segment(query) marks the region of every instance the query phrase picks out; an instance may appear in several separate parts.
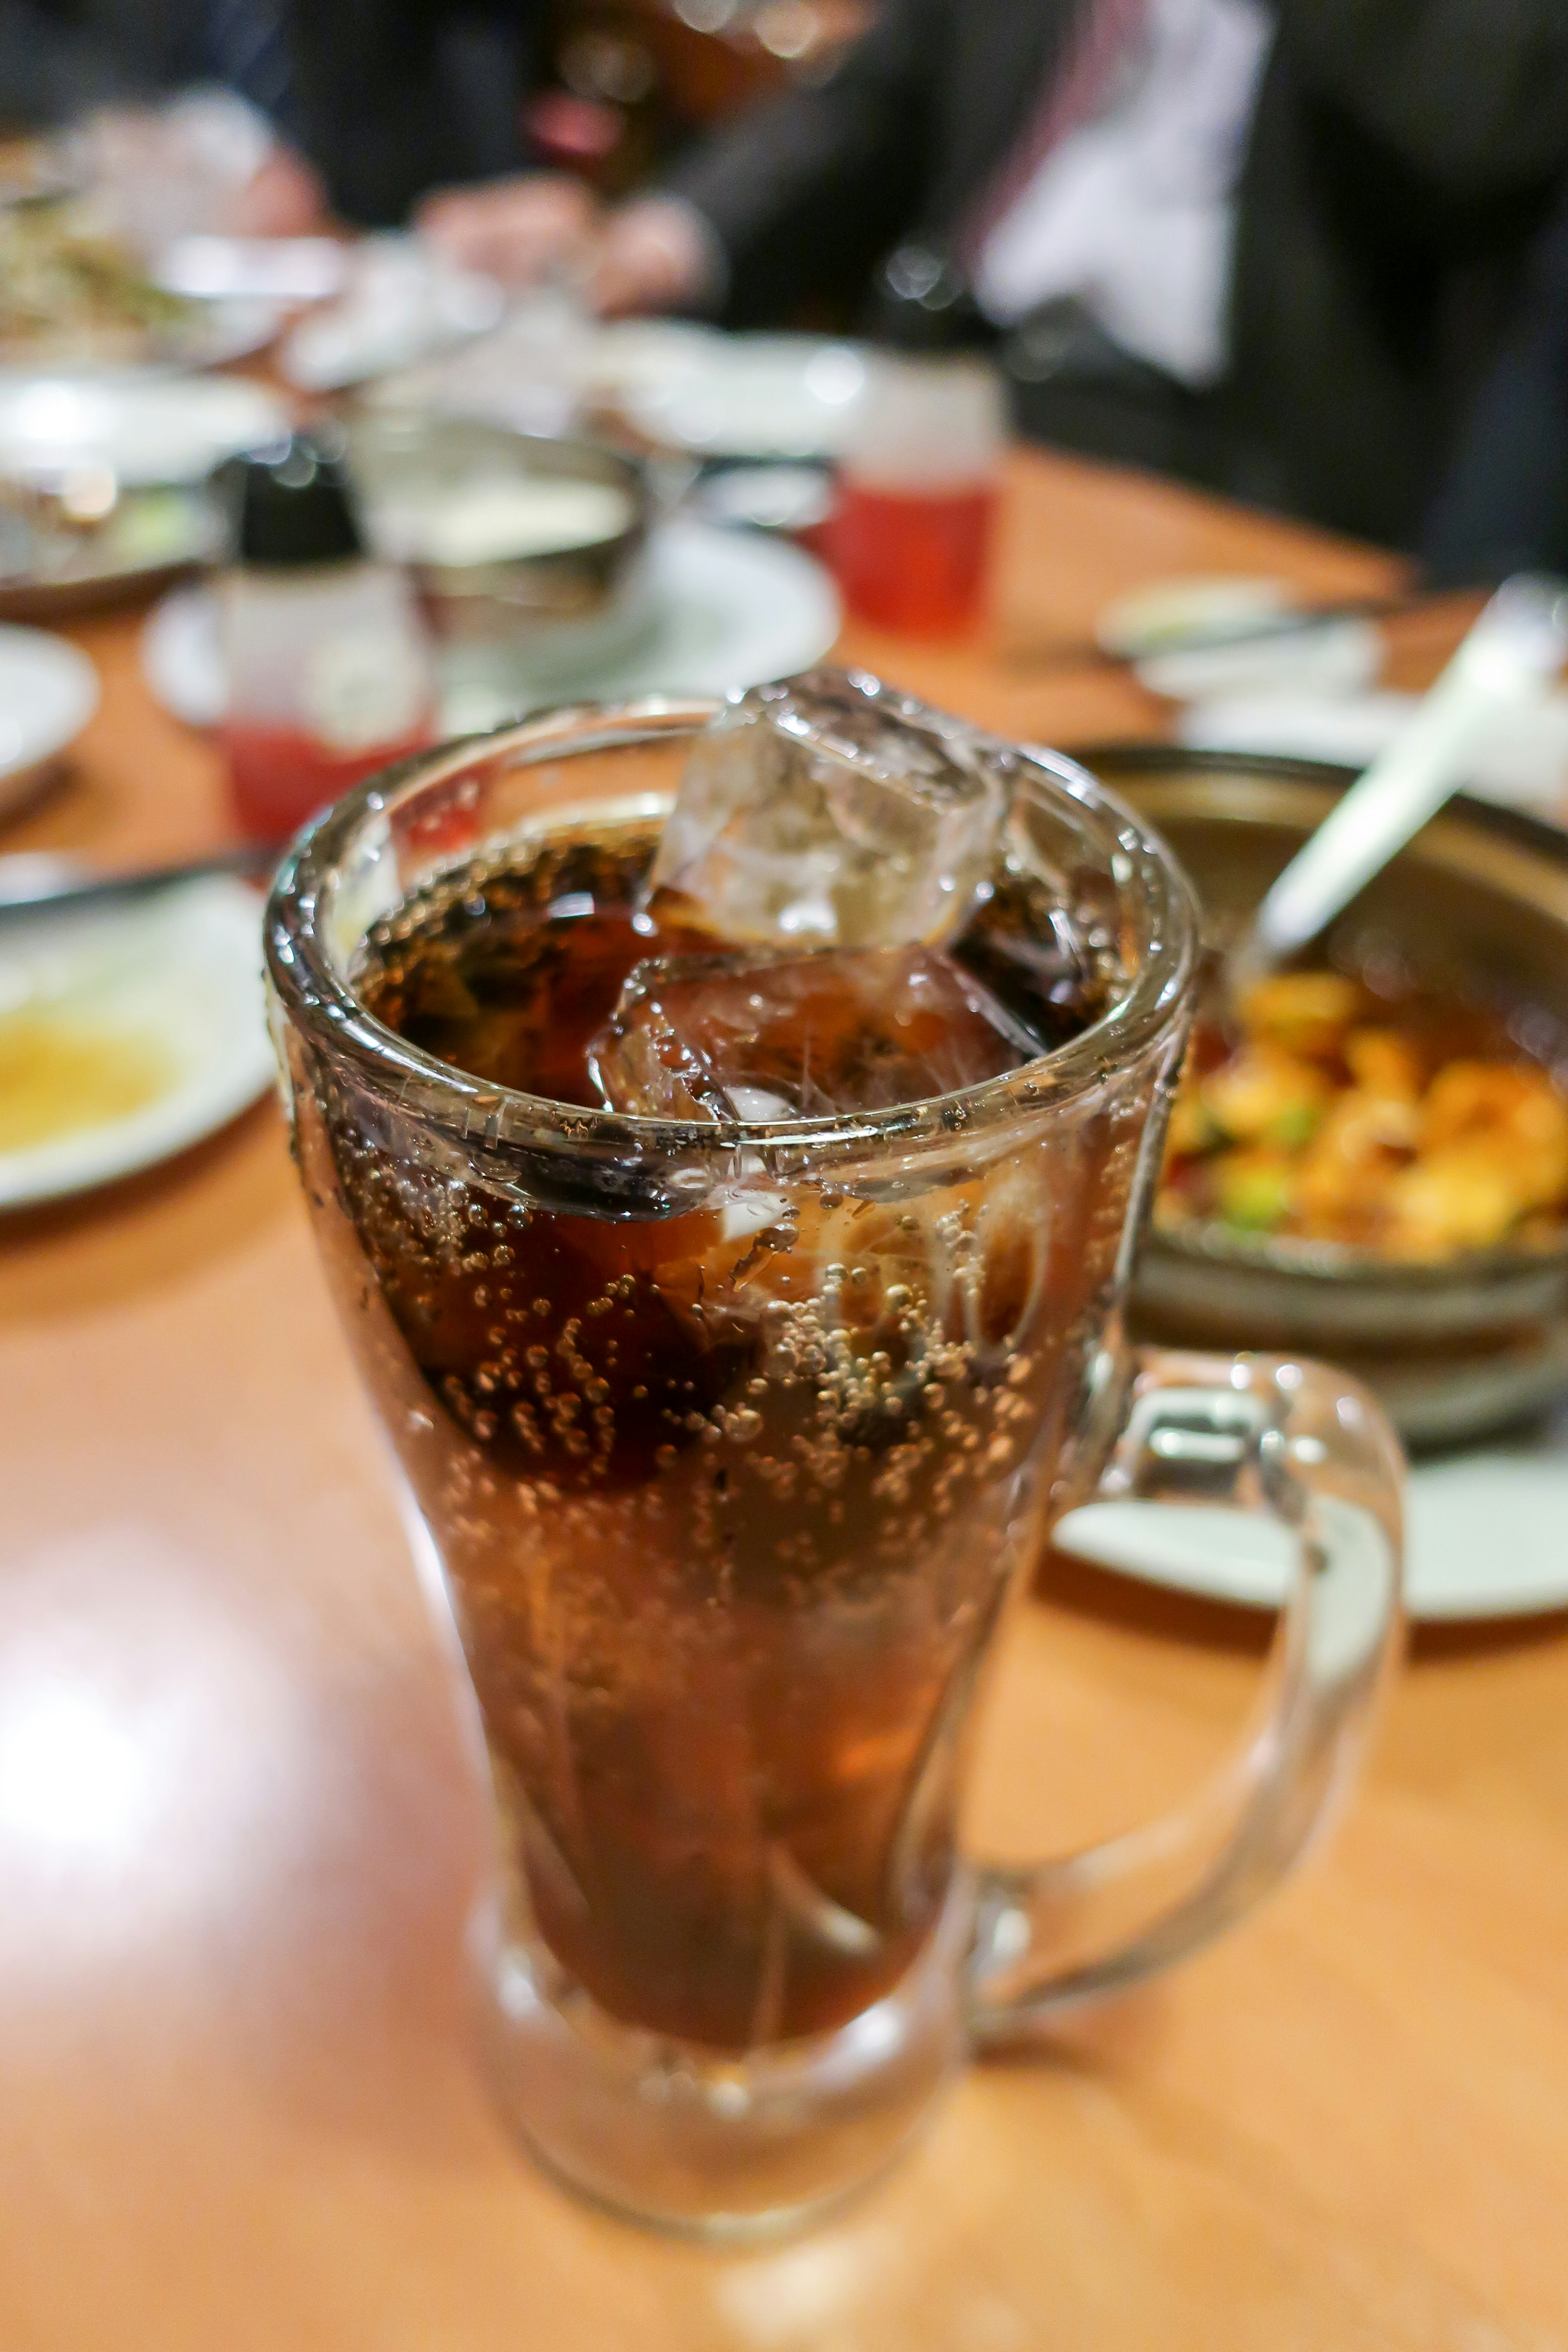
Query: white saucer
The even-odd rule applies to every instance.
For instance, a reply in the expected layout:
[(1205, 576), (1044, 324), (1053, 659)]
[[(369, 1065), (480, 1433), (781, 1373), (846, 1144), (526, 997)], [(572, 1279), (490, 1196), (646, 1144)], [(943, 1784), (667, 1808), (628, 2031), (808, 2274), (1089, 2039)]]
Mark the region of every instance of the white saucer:
[(1376, 677), (1383, 660), (1383, 638), (1374, 624), (1361, 618), (1330, 618), (1311, 625), (1231, 643), (1192, 644), (1151, 654), (1133, 664), (1136, 677), (1149, 691), (1173, 702), (1191, 703), (1208, 698), (1277, 696), (1347, 696), (1360, 692)]
[[(1568, 1607), (1568, 1414), (1567, 1410), (1542, 1431), (1414, 1465), (1406, 1496), (1407, 1606), (1412, 1618), (1424, 1622), (1503, 1618)], [(1271, 1522), (1219, 1508), (1121, 1501), (1088, 1506), (1062, 1520), (1053, 1539), (1062, 1551), (1137, 1579), (1207, 1598), (1272, 1610), (1281, 1605), (1292, 1570), (1293, 1542)]]
[(23, 1149), (0, 1150), (0, 1208), (14, 1208), (71, 1195), (158, 1164), (220, 1129), (275, 1083), (276, 1066), (266, 1024), (260, 973), (260, 899), (240, 883), (216, 878), (187, 884), (137, 908), (7, 922), (0, 931), (0, 1038), (12, 1019), (36, 1017), (135, 1046), (150, 1045), (167, 1063), (167, 1083), (145, 1107)]
[(275, 396), (256, 384), (236, 379), (131, 372), (114, 375), (9, 375), (0, 378), (0, 467), (25, 472), (30, 467), (86, 460), (105, 461), (126, 486), (199, 481), (222, 458), (276, 438), (287, 426), (286, 412)]
[[(649, 593), (656, 617), (653, 630), (602, 670), (570, 677), (569, 691), (588, 699), (656, 693), (718, 695), (811, 667), (830, 651), (842, 627), (841, 605), (834, 581), (818, 561), (793, 544), (752, 531), (731, 530), (684, 520), (663, 524), (651, 540)], [(552, 698), (547, 681), (542, 681), (536, 703)]]
[[(1200, 750), (1254, 752), (1323, 760), (1349, 767), (1364, 768), (1388, 748), (1413, 716), (1421, 699), (1415, 695), (1384, 691), (1342, 695), (1252, 695), (1194, 700), (1180, 715), (1174, 736), (1183, 745)], [(1559, 814), (1568, 798), (1568, 693), (1557, 689), (1499, 716), (1477, 751), (1468, 790), (1509, 804)]]
[(97, 673), (89, 658), (68, 642), (43, 631), (0, 625), (0, 810), (26, 797), (44, 770), (68, 748), (95, 713), (100, 698)]
[(261, 351), (276, 338), (286, 314), (280, 302), (254, 296), (193, 299), (185, 314), (166, 327), (148, 330), (139, 336), (116, 337), (113, 357), (79, 347), (68, 331), (58, 335), (43, 334), (30, 345), (12, 341), (0, 373), (0, 383), (41, 378), (87, 382), (115, 382), (130, 375), (161, 375), (221, 367)]
[(281, 303), (257, 296), (236, 296), (204, 299), (195, 308), (194, 316), (176, 338), (170, 356), (177, 364), (189, 369), (218, 368), (264, 350), (278, 337), (286, 314)]
[(1383, 653), (1382, 636), (1371, 623), (1355, 617), (1326, 618), (1307, 626), (1272, 629), (1303, 613), (1301, 596), (1288, 582), (1267, 576), (1204, 575), (1152, 583), (1105, 607), (1095, 625), (1096, 640), (1107, 653), (1131, 662), (1141, 683), (1163, 698), (1183, 702), (1217, 697), (1352, 694), (1376, 677)]
[[(809, 667), (828, 653), (839, 632), (840, 612), (837, 591), (824, 568), (792, 544), (679, 520), (663, 525), (651, 541), (648, 593), (655, 618), (650, 628), (592, 668), (576, 664), (552, 676), (532, 667), (511, 677), (466, 675), (449, 679), (442, 721), (450, 731), (469, 731), (561, 699), (610, 699), (652, 693), (716, 695)], [(164, 708), (191, 725), (212, 726), (222, 719), (225, 698), (214, 598), (205, 588), (174, 591), (153, 612), (142, 634), (142, 663), (151, 690)]]
[(865, 388), (865, 363), (855, 344), (795, 334), (721, 334), (716, 331), (686, 330), (684, 348), (667, 342), (668, 364), (626, 384), (620, 398), (626, 414), (650, 440), (707, 457), (806, 459), (837, 456)]
[(156, 281), (169, 291), (195, 300), (262, 302), (273, 308), (328, 299), (340, 293), (350, 268), (350, 251), (340, 239), (322, 236), (274, 238), (195, 234), (175, 238), (158, 257)]
[(462, 344), (498, 327), (506, 308), (502, 289), (489, 277), (455, 267), (411, 235), (391, 232), (364, 237), (351, 252), (342, 289), (330, 306), (307, 314), (285, 338), (279, 364), (290, 383), (310, 392), (340, 391)]
[(1300, 610), (1300, 596), (1289, 582), (1273, 576), (1205, 574), (1157, 580), (1115, 599), (1100, 612), (1093, 629), (1098, 645), (1112, 656), (1134, 662), (1204, 642), (1228, 632), (1265, 626)]

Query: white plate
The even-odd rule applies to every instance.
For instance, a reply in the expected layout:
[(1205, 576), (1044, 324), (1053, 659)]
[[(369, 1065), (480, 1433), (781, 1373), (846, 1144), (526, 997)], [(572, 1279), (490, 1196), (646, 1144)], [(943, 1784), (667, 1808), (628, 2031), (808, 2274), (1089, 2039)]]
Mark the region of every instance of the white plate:
[(711, 332), (688, 342), (685, 356), (628, 385), (622, 395), (626, 414), (651, 440), (709, 457), (812, 458), (837, 455), (865, 388), (865, 364), (859, 350), (852, 343), (799, 335), (726, 335)]
[[(718, 694), (809, 667), (828, 653), (839, 632), (840, 609), (835, 586), (822, 567), (793, 545), (683, 521), (663, 525), (651, 540), (648, 593), (654, 616), (651, 628), (595, 667), (563, 667), (552, 677), (536, 670), (512, 677), (468, 675), (448, 684), (443, 722), (453, 732), (478, 728), (560, 698), (605, 699), (652, 693)], [(154, 609), (142, 634), (142, 662), (150, 688), (165, 709), (192, 725), (211, 726), (222, 719), (225, 698), (214, 599), (208, 591), (195, 588), (176, 591)]]
[(229, 379), (126, 372), (117, 376), (11, 375), (0, 379), (0, 467), (25, 471), (30, 467), (95, 458), (107, 462), (125, 485), (197, 481), (227, 455), (266, 444), (287, 428), (287, 413), (273, 395), (253, 383)]
[(276, 312), (278, 307), (330, 299), (341, 291), (349, 269), (349, 251), (340, 240), (322, 236), (289, 238), (244, 237), (201, 234), (178, 237), (163, 251), (154, 272), (158, 283), (172, 292), (198, 300), (264, 302)]
[(716, 695), (808, 668), (826, 656), (839, 635), (842, 614), (837, 588), (825, 568), (802, 549), (759, 534), (682, 520), (663, 525), (652, 540), (650, 592), (657, 616), (654, 631), (614, 666), (586, 680), (574, 677), (572, 689), (598, 698), (658, 692)]
[(1267, 625), (1300, 609), (1300, 597), (1287, 581), (1265, 575), (1198, 575), (1153, 582), (1118, 598), (1101, 611), (1094, 628), (1097, 642), (1109, 655), (1131, 661), (1187, 647), (1218, 635)]
[[(1216, 698), (1192, 703), (1179, 717), (1175, 740), (1194, 749), (1266, 753), (1324, 760), (1350, 767), (1366, 767), (1387, 748), (1418, 709), (1419, 697), (1392, 691), (1342, 696), (1264, 696)], [(1474, 755), (1475, 770), (1467, 788), (1485, 797), (1556, 815), (1568, 806), (1568, 694), (1557, 690), (1499, 717)]]
[(275, 339), (286, 315), (281, 303), (255, 295), (195, 299), (186, 312), (164, 328), (115, 337), (113, 357), (93, 352), (89, 335), (79, 341), (68, 329), (38, 336), (28, 344), (12, 341), (7, 346), (3, 377), (58, 377), (96, 382), (121, 378), (130, 372), (161, 374), (221, 366), (260, 351)]
[(171, 356), (186, 368), (221, 367), (264, 350), (278, 335), (286, 314), (281, 303), (254, 295), (203, 299), (177, 334)]
[(314, 392), (344, 389), (465, 342), (498, 327), (506, 307), (502, 289), (489, 277), (453, 267), (411, 235), (390, 233), (365, 238), (352, 251), (344, 289), (333, 303), (305, 317), (287, 336), (279, 360), (283, 373), (297, 386)]
[(1266, 576), (1204, 575), (1150, 583), (1105, 607), (1095, 625), (1096, 640), (1107, 653), (1131, 662), (1142, 684), (1164, 698), (1186, 702), (1216, 696), (1352, 693), (1368, 684), (1380, 667), (1383, 647), (1378, 630), (1364, 620), (1345, 617), (1269, 634), (1271, 624), (1287, 622), (1303, 610), (1300, 594), (1286, 581)]
[(1362, 618), (1332, 619), (1234, 643), (1194, 644), (1150, 655), (1133, 664), (1136, 677), (1148, 690), (1166, 699), (1187, 703), (1217, 697), (1321, 696), (1354, 695), (1377, 677), (1383, 660), (1383, 639), (1376, 625)]
[(92, 717), (100, 699), (98, 675), (89, 658), (68, 642), (42, 631), (0, 625), (0, 810), (26, 796), (43, 770), (68, 747)]
[(472, 417), (526, 432), (553, 435), (583, 431), (587, 412), (606, 408), (628, 416), (637, 400), (659, 398), (710, 364), (723, 365), (730, 341), (711, 329), (664, 320), (627, 320), (599, 326), (562, 289), (542, 289), (512, 299), (500, 325), (458, 348), (384, 373), (363, 389), (370, 404)]
[(1173, 734), (1181, 744), (1200, 750), (1254, 752), (1320, 760), (1351, 767), (1366, 767), (1389, 745), (1412, 715), (1419, 697), (1384, 690), (1343, 696), (1249, 694), (1215, 696), (1193, 701), (1179, 714)]
[(191, 586), (174, 590), (158, 603), (143, 626), (140, 646), (143, 675), (155, 699), (173, 716), (195, 728), (216, 727), (224, 718), (227, 698), (219, 636), (217, 600), (207, 587)]
[(274, 1083), (275, 1063), (266, 1026), (260, 972), (260, 899), (241, 884), (219, 878), (191, 883), (134, 909), (89, 912), (9, 923), (0, 932), (0, 1019), (23, 1012), (156, 1045), (169, 1062), (169, 1084), (146, 1108), (26, 1149), (0, 1152), (0, 1207), (11, 1208), (68, 1196), (155, 1165), (220, 1129)]
[[(1407, 1489), (1407, 1607), (1418, 1621), (1475, 1620), (1528, 1614), (1568, 1606), (1568, 1412), (1541, 1432), (1414, 1465)], [(1282, 1528), (1246, 1515), (1201, 1507), (1118, 1502), (1089, 1506), (1062, 1520), (1054, 1540), (1061, 1550), (1123, 1574), (1195, 1595), (1267, 1609), (1281, 1604), (1291, 1571), (1293, 1545)]]
[(714, 328), (668, 319), (630, 319), (589, 326), (575, 363), (579, 381), (592, 393), (624, 403), (639, 394), (656, 394), (709, 363), (731, 340)]

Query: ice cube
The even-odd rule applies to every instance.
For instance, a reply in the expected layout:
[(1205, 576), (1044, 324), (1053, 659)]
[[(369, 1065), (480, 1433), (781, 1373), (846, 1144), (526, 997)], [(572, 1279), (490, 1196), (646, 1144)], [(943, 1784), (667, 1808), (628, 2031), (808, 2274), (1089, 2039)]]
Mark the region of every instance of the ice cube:
[(1041, 1050), (1038, 1041), (964, 969), (938, 950), (901, 948), (827, 951), (806, 955), (681, 957), (647, 960), (629, 975), (610, 1021), (592, 1048), (591, 1066), (599, 1092), (614, 1110), (687, 1121), (769, 1121), (887, 1108), (966, 1088), (1016, 1066)]
[(778, 945), (862, 947), (942, 943), (961, 931), (985, 886), (1016, 778), (1016, 755), (1001, 743), (859, 673), (820, 670), (752, 689), (732, 700), (692, 750), (650, 877), (649, 890), (692, 903), (702, 919), (727, 940)]

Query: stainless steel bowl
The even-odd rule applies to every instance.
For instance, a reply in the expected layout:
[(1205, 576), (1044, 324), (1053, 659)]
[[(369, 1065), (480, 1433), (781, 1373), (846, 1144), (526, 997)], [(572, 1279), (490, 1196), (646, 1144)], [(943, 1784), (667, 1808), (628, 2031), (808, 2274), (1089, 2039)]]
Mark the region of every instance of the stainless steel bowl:
[[(637, 462), (592, 440), (530, 436), (481, 421), (426, 412), (390, 410), (360, 414), (348, 426), (348, 460), (373, 541), (410, 565), (438, 637), (448, 644), (511, 647), (556, 660), (597, 659), (640, 619), (643, 559), (653, 503)], [(459, 499), (493, 483), (580, 480), (622, 492), (629, 520), (584, 544), (467, 562), (438, 562), (385, 540), (384, 518), (400, 506)]]
[[(1502, 1248), (1428, 1265), (1394, 1264), (1332, 1244), (1247, 1236), (1210, 1223), (1179, 1233), (1151, 1232), (1141, 1256), (1134, 1307), (1142, 1329), (1168, 1340), (1323, 1353), (1356, 1368), (1382, 1394), (1409, 1444), (1455, 1443), (1539, 1408), (1568, 1388), (1568, 1249)], [(1421, 976), (1479, 992), (1503, 1006), (1529, 1008), (1549, 1055), (1568, 1060), (1568, 835), (1529, 816), (1460, 797), (1364, 892), (1330, 934), (1330, 950), (1356, 963), (1392, 948)], [(1090, 750), (1085, 762), (1161, 829), (1194, 879), (1216, 944), (1232, 932), (1352, 780), (1349, 772), (1310, 761), (1138, 746)]]
[(193, 574), (219, 553), (223, 537), (221, 520), (204, 487), (195, 486), (133, 487), (121, 490), (110, 516), (96, 530), (44, 537), (26, 510), (33, 501), (0, 480), (0, 622), (65, 624), (80, 615), (142, 598)]

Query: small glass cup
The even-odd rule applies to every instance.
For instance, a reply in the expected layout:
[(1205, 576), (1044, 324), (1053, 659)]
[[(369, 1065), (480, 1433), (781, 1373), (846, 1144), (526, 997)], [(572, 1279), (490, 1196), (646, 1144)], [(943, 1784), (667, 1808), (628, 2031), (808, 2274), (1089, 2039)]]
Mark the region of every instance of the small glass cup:
[[(1171, 1963), (1245, 1913), (1300, 1855), (1345, 1779), (1399, 1621), (1400, 1453), (1377, 1407), (1355, 1383), (1309, 1363), (1131, 1350), (1122, 1307), (1193, 1006), (1196, 922), (1187, 887), (1161, 842), (1071, 761), (1025, 754), (1008, 857), (1109, 944), (1121, 972), (1110, 1012), (1058, 1051), (966, 1093), (889, 1111), (773, 1126), (691, 1127), (585, 1110), (509, 1092), (436, 1060), (372, 1018), (354, 988), (368, 940), (395, 938), (410, 898), (466, 899), (542, 838), (655, 837), (706, 705), (662, 703), (556, 714), (412, 760), (351, 793), (300, 837), (279, 877), (265, 923), (271, 1001), (310, 1212), (342, 1317), (410, 1489), (423, 1557), (452, 1612), (489, 1755), (496, 1804), (499, 1890), (484, 1918), (487, 2038), (499, 2094), (516, 2127), (555, 2173), (620, 2211), (716, 2238), (805, 2220), (885, 2164), (965, 2055)], [(1005, 1614), (1055, 1517), (1095, 1495), (1172, 1508), (1221, 1501), (1284, 1524), (1300, 1566), (1276, 1650), (1267, 1718), (1213, 1790), (1149, 1831), (1032, 1868), (988, 1868), (962, 1855), (955, 1829), (980, 1684)]]

